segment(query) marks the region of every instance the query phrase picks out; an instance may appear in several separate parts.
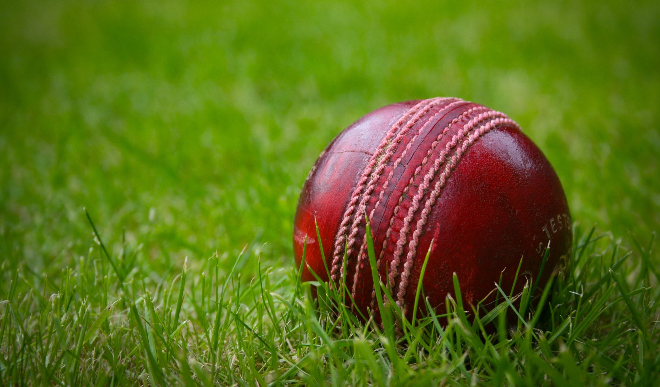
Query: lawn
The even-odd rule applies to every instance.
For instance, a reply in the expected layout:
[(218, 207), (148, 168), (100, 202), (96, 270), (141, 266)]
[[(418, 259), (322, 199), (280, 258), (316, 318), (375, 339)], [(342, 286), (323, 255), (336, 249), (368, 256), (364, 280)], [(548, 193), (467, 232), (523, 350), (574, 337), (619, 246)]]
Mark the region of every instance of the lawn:
[[(208, 2), (95, 1), (3, 2), (0, 22), (0, 386), (24, 384), (61, 385), (262, 385), (273, 384), (336, 385), (506, 385), (650, 385), (659, 378), (660, 255), (652, 240), (660, 225), (660, 2), (507, 2), (472, 4), (454, 2), (242, 1)], [(504, 291), (499, 314), (478, 317), (458, 298), (448, 305), (447, 316), (427, 316), (398, 333), (357, 322), (340, 306), (337, 314), (306, 296), (311, 285), (299, 283), (292, 253), (292, 223), (300, 187), (317, 156), (339, 131), (366, 113), (390, 102), (453, 95), (507, 113), (537, 143), (556, 169), (568, 197), (575, 228), (575, 245), (570, 272), (547, 289), (548, 305), (508, 306)], [(512, 326), (503, 323), (507, 307), (521, 315)], [(481, 324), (492, 320), (498, 332), (483, 331)], [(339, 296), (323, 285), (329, 304)]]

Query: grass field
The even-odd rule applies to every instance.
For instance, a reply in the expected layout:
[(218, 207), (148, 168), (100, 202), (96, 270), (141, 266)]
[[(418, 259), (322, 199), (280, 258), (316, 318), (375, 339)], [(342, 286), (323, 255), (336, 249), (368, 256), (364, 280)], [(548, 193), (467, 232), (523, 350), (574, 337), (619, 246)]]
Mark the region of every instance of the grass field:
[[(660, 223), (660, 5), (657, 1), (621, 2), (485, 2), (481, 6), (451, 2), (387, 2), (361, 4), (343, 1), (222, 2), (30, 1), (2, 3), (0, 16), (0, 385), (204, 385), (331, 384), (340, 385), (577, 385), (655, 385), (659, 377), (660, 257), (652, 242)], [(403, 326), (404, 336), (396, 336), (390, 327), (362, 326), (340, 307), (338, 316), (304, 296), (311, 286), (298, 284), (291, 246), (292, 222), (300, 186), (319, 153), (341, 129), (366, 113), (390, 102), (452, 95), (500, 110), (519, 123), (554, 165), (566, 191), (576, 228), (572, 270), (546, 290), (550, 300), (543, 311), (520, 305), (518, 323), (507, 330), (503, 318), (509, 300), (504, 289), (500, 311), (474, 320), (472, 309), (458, 298), (449, 304), (447, 321), (430, 316)], [(495, 334), (483, 333), (481, 325), (490, 320), (499, 327)], [(341, 296), (322, 286), (328, 292), (327, 303)]]

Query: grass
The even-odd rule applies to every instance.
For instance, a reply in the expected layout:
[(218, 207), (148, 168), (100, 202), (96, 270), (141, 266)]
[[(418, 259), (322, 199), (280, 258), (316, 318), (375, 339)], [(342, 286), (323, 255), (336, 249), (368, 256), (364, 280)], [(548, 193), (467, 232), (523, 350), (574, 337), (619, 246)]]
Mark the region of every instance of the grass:
[[(222, 270), (228, 260), (217, 253), (190, 269), (185, 261), (181, 270), (170, 270), (158, 279), (148, 266), (126, 264), (134, 252), (127, 245), (118, 256), (109, 256), (99, 235), (86, 257), (80, 257), (60, 274), (58, 286), (24, 267), (13, 274), (3, 301), (5, 309), (0, 330), (3, 346), (2, 370), (3, 384), (50, 383), (69, 385), (179, 384), (192, 385), (276, 384), (435, 385), (439, 384), (552, 385), (651, 385), (660, 371), (657, 323), (659, 291), (648, 284), (658, 280), (659, 273), (650, 265), (648, 251), (628, 252), (605, 235), (595, 236), (592, 230), (576, 239), (571, 270), (549, 282), (541, 297), (550, 301), (531, 304), (525, 300), (533, 283), (528, 283), (522, 295), (511, 295), (499, 288), (502, 302), (487, 312), (462, 304), (459, 279), (454, 275), (455, 299), (448, 297), (446, 313), (424, 316), (407, 322), (382, 282), (377, 297), (381, 312), (383, 324), (360, 322), (341, 301), (348, 288), (334, 289), (323, 283), (301, 283), (295, 269), (261, 268), (261, 246), (251, 245), (232, 262), (229, 272)], [(637, 258), (646, 264), (622, 280), (621, 274)], [(373, 245), (369, 239), (370, 264), (375, 268)], [(317, 300), (308, 295), (311, 286), (317, 287)], [(517, 324), (508, 324), (506, 315), (517, 317)], [(251, 272), (244, 270), (248, 264), (256, 265)], [(512, 302), (521, 296), (519, 309)]]
[[(0, 384), (88, 385), (165, 384), (376, 384), (649, 385), (658, 378), (659, 255), (652, 241), (660, 225), (660, 136), (657, 125), (660, 97), (659, 6), (654, 2), (552, 2), (469, 5), (439, 2), (359, 4), (348, 2), (225, 2), (214, 4), (129, 1), (4, 2), (0, 17)], [(500, 306), (490, 314), (462, 304), (459, 293), (438, 316), (418, 316), (408, 324), (390, 309), (383, 325), (362, 324), (336, 302), (342, 293), (319, 283), (301, 284), (292, 260), (291, 229), (299, 187), (317, 155), (339, 130), (369, 111), (393, 101), (436, 96), (458, 96), (505, 112), (519, 123), (552, 162), (565, 188), (577, 227), (571, 269), (544, 291), (548, 301), (541, 310), (526, 298), (498, 288)], [(321, 296), (317, 305), (306, 294), (313, 285)], [(504, 314), (517, 316), (512, 327), (504, 323)]]

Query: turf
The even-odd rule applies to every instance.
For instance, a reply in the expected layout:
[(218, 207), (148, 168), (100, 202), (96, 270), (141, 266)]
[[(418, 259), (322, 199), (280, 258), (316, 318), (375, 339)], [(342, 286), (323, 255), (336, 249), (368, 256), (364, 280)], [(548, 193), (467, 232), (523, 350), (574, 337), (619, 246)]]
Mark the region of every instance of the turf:
[[(654, 384), (660, 370), (658, 347), (659, 256), (651, 240), (660, 223), (660, 132), (657, 125), (660, 94), (660, 5), (656, 2), (503, 2), (474, 5), (451, 2), (387, 2), (359, 4), (341, 1), (293, 2), (192, 2), (58, 1), (3, 2), (0, 18), (0, 384), (124, 385), (177, 383), (206, 385), (333, 384), (339, 385), (472, 384), (499, 385)], [(475, 311), (456, 297), (437, 320), (428, 315), (409, 327), (393, 309), (385, 327), (359, 324), (342, 308), (337, 316), (328, 305), (341, 295), (319, 284), (311, 284), (327, 295), (318, 307), (306, 295), (310, 286), (298, 283), (291, 247), (292, 219), (300, 186), (317, 155), (341, 129), (367, 112), (394, 101), (453, 95), (503, 111), (520, 124), (552, 162), (566, 190), (576, 231), (572, 266), (547, 289), (549, 302), (539, 314), (534, 305), (514, 307), (521, 318), (511, 328), (500, 323), (513, 295), (501, 289), (501, 312), (474, 318)], [(479, 320), (495, 323), (497, 332), (482, 332)]]

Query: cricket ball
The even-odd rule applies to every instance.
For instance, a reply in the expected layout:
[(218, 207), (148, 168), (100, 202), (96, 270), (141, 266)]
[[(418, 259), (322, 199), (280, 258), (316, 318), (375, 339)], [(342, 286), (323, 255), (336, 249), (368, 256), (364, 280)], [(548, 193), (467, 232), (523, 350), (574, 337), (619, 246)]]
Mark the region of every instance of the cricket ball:
[[(344, 283), (351, 297), (346, 300), (364, 316), (369, 316), (377, 307), (367, 246), (366, 219), (368, 215), (372, 232), (378, 275), (409, 319), (412, 314), (420, 273), (428, 252), (429, 256), (421, 287), (431, 306), (441, 312), (448, 294), (454, 296), (453, 273), (457, 273), (464, 303), (475, 306), (481, 301), (495, 300), (496, 283), (505, 291), (520, 293), (526, 283), (538, 282), (536, 288), (541, 291), (551, 274), (567, 262), (572, 242), (572, 223), (566, 197), (557, 175), (541, 151), (508, 116), (486, 107), (456, 98), (433, 98), (392, 104), (367, 114), (339, 134), (321, 154), (306, 178), (298, 202), (294, 225), (293, 243), (296, 262), (299, 266), (305, 250), (305, 264), (301, 273), (303, 281), (315, 280), (310, 268), (323, 280)], [(544, 262), (543, 256), (549, 245), (549, 252)]]

